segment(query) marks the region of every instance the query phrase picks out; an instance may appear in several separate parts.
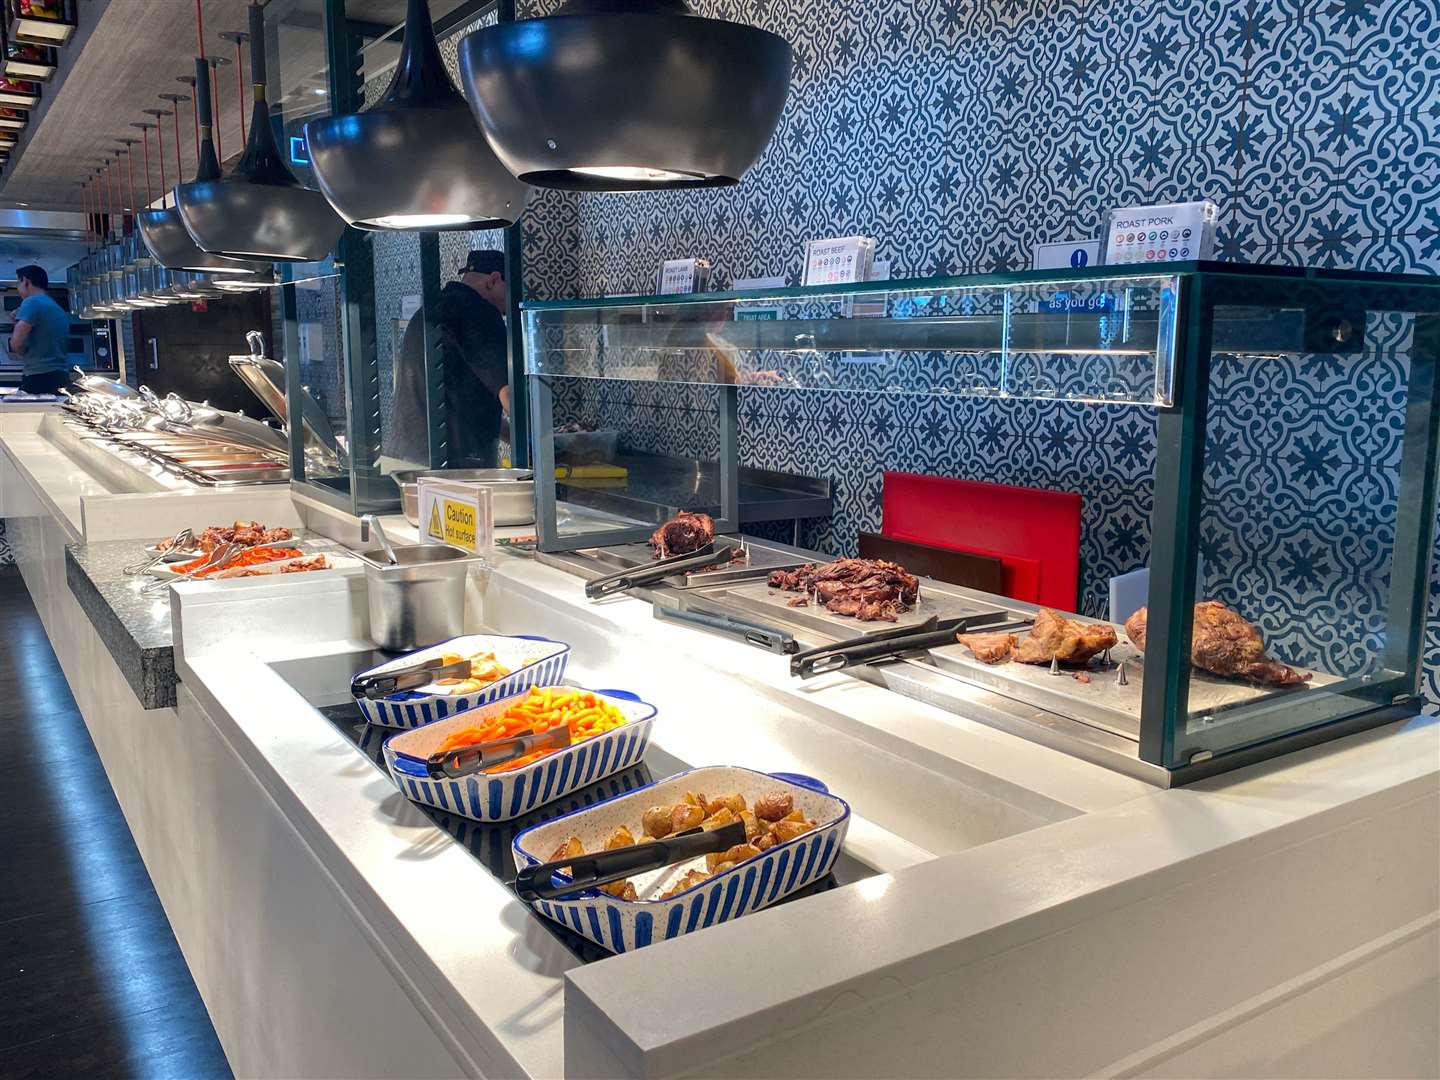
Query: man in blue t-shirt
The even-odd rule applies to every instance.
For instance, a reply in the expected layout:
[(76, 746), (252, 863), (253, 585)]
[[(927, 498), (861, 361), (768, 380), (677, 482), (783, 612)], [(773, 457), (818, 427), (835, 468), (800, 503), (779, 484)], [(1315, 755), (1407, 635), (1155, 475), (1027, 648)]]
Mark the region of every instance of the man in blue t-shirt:
[(27, 265), (16, 270), (17, 290), (23, 301), (15, 314), (14, 330), (10, 342), (10, 352), (23, 361), (23, 371), (19, 389), (25, 393), (52, 394), (69, 385), (71, 366), (67, 356), (70, 327), (70, 316), (48, 294), (48, 273), (39, 265)]

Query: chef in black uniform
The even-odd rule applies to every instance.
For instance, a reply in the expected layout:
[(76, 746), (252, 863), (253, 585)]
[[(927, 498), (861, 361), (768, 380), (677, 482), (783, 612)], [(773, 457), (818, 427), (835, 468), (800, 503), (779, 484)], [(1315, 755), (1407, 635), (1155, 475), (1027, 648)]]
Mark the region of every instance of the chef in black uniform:
[[(503, 313), (509, 310), (503, 253), (493, 250), (473, 250), (459, 272), (459, 278), (443, 287), (434, 316), (439, 331), (437, 350), (444, 386), (444, 418), (449, 468), (492, 468), (498, 466), (498, 445), (510, 407), (508, 337)], [(407, 326), (396, 371), (391, 429), (386, 454), (423, 467), (429, 464), (424, 353), (424, 320), (418, 312)]]

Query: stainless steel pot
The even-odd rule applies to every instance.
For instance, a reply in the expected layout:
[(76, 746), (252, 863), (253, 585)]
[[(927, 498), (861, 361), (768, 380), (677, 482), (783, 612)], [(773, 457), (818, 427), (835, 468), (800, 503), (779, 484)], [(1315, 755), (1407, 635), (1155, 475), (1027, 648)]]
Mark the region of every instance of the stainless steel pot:
[(462, 635), (464, 629), (466, 573), (478, 557), (450, 545), (418, 545), (394, 548), (399, 562), (392, 565), (379, 549), (357, 553), (365, 567), (372, 640), (384, 650), (408, 650), (430, 645)]
[(532, 471), (516, 469), (454, 469), (450, 470), (405, 470), (389, 474), (401, 490), (403, 514), (410, 524), (419, 527), (419, 478), (430, 477), (483, 485), (491, 490), (493, 523), (496, 527), (529, 525), (535, 522), (535, 489)]

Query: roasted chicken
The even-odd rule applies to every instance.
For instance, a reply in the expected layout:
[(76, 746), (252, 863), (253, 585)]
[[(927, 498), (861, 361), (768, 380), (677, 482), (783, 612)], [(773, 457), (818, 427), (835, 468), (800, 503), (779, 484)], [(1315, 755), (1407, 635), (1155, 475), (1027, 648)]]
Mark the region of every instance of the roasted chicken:
[(714, 541), (715, 533), (714, 521), (709, 515), (682, 511), (657, 529), (650, 537), (649, 542), (655, 559), (688, 554), (701, 550)]
[(1113, 627), (1103, 623), (1086, 623), (1066, 618), (1051, 609), (1042, 608), (1036, 618), (1032, 628), (1016, 649), (1014, 658), (1019, 662), (1031, 664), (1049, 664), (1054, 659), (1063, 663), (1084, 664), (1094, 656), (1111, 648), (1117, 643), (1118, 637)]
[[(1192, 629), (1191, 661), (1194, 666), (1221, 677), (1237, 677), (1276, 687), (1295, 686), (1307, 681), (1312, 677), (1268, 657), (1259, 629), (1219, 601), (1203, 601), (1195, 605)], [(1125, 630), (1135, 646), (1143, 652), (1146, 646), (1148, 610), (1142, 607), (1125, 621)]]

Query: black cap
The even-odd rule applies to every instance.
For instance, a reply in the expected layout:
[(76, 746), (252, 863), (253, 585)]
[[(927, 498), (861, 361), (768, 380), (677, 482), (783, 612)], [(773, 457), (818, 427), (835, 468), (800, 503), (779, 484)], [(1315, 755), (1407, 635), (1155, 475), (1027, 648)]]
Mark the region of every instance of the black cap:
[(470, 252), (466, 261), (458, 272), (459, 274), (472, 273), (488, 274), (498, 272), (503, 276), (505, 272), (505, 260), (504, 255), (501, 251), (489, 249), (477, 249)]

